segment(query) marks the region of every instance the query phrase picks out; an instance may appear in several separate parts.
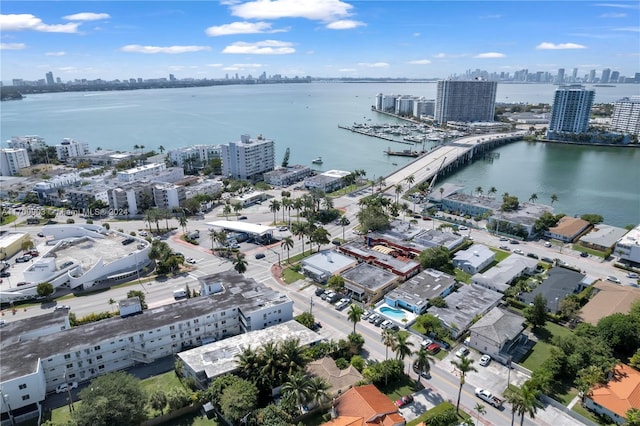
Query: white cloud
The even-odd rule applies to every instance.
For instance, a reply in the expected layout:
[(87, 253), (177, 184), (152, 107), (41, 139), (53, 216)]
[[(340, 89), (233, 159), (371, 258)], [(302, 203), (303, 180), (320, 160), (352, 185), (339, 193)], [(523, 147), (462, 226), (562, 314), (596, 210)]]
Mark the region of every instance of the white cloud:
[(351, 29), (356, 28), (360, 26), (366, 26), (366, 24), (362, 22), (358, 21), (350, 20), (339, 20), (330, 23), (326, 25), (326, 28), (336, 30), (340, 30)]
[(240, 68), (250, 68), (254, 69), (257, 68), (261, 68), (265, 66), (262, 64), (251, 63), (247, 63), (245, 64), (232, 64), (232, 66)]
[(620, 28), (615, 28), (612, 30), (616, 31), (635, 32), (640, 32), (640, 27), (622, 27)]
[(165, 47), (157, 46), (128, 45), (127, 45), (119, 49), (124, 52), (136, 53), (155, 54), (159, 53), (174, 54), (186, 53), (202, 51), (208, 51), (212, 49), (207, 46), (169, 46)]
[(596, 4), (593, 6), (607, 7), (618, 8), (635, 9), (639, 9), (640, 7), (636, 4), (619, 4), (606, 3), (602, 4)]
[(248, 22), (235, 22), (218, 26), (214, 26), (210, 27), (205, 30), (206, 35), (213, 37), (220, 36), (238, 34), (274, 33), (279, 32), (285, 32), (288, 30), (282, 29), (272, 29), (270, 23), (264, 22)]
[(421, 65), (430, 64), (431, 62), (430, 60), (426, 59), (422, 59), (418, 60), (415, 60), (407, 62), (410, 64)]
[(474, 58), (480, 59), (491, 58), (502, 58), (506, 57), (506, 55), (498, 52), (487, 52), (485, 53), (481, 53), (474, 56)]
[(64, 16), (63, 19), (74, 21), (90, 21), (103, 20), (111, 18), (110, 14), (104, 13), (96, 13), (87, 12), (83, 13), (79, 13), (71, 15)]
[(432, 56), (435, 58), (441, 59), (450, 58), (459, 58), (464, 57), (469, 55), (465, 54), (453, 54), (441, 52), (434, 55)]
[(556, 44), (549, 42), (543, 42), (536, 46), (536, 50), (556, 50), (577, 49), (581, 49), (586, 48), (586, 46), (574, 43), (562, 43)]
[(0, 17), (0, 31), (18, 31), (27, 30), (43, 32), (62, 33), (76, 33), (80, 23), (54, 24), (55, 25), (44, 24), (41, 19), (31, 14), (2, 14)]
[(357, 65), (362, 67), (371, 68), (386, 68), (390, 66), (388, 63), (382, 62), (376, 62), (374, 63), (358, 63)]
[(606, 13), (599, 16), (601, 18), (623, 18), (627, 16), (627, 14), (625, 13)]
[(357, 70), (353, 68), (342, 68), (337, 70), (340, 72), (354, 72)]
[(26, 48), (26, 44), (22, 43), (0, 43), (0, 50), (22, 50)]
[(500, 19), (504, 16), (501, 14), (489, 14), (491, 15), (486, 15), (479, 17), (482, 19)]
[(414, 37), (420, 37), (421, 35), (421, 33), (417, 32), (416, 32), (411, 35)]
[(222, 53), (235, 54), (256, 54), (275, 55), (290, 54), (295, 53), (296, 50), (292, 47), (293, 43), (274, 40), (266, 40), (253, 43), (241, 42), (235, 42), (223, 49)]
[(223, 66), (223, 64), (211, 63), (213, 64), (206, 64), (207, 67), (218, 68)]
[(339, 0), (255, 0), (249, 2), (230, 5), (232, 15), (248, 19), (268, 19), (291, 18), (303, 18), (320, 21), (331, 22), (351, 15), (350, 11), (354, 6)]
[(64, 51), (59, 51), (55, 52), (46, 52), (45, 55), (48, 56), (65, 56), (66, 54), (66, 52)]

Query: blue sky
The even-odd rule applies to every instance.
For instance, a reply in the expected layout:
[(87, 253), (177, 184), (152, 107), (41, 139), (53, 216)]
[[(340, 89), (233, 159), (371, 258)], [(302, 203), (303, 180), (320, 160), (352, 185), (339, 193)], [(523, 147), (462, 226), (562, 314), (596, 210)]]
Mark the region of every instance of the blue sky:
[(558, 68), (565, 68), (568, 75), (577, 67), (579, 77), (596, 68), (598, 77), (604, 67), (629, 77), (640, 70), (640, 3), (633, 1), (600, 2), (596, 1), (400, 1), (284, 0), (230, 0), (226, 1), (78, 1), (3, 1), (0, 28), (2, 81), (7, 82), (14, 78), (38, 81), (49, 71), (64, 81), (80, 78), (97, 79), (160, 78), (172, 73), (178, 78), (222, 78), (226, 75), (282, 74), (286, 76), (442, 78), (474, 69), (511, 73), (521, 69), (556, 73)]

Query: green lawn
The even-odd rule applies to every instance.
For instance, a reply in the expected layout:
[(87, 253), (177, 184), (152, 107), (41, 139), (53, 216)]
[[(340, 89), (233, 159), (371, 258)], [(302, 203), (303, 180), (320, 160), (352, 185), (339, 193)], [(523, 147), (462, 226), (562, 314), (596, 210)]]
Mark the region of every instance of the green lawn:
[(532, 371), (536, 370), (548, 357), (550, 355), (550, 351), (553, 346), (550, 342), (554, 336), (563, 336), (571, 334), (571, 330), (553, 323), (547, 322), (544, 328), (539, 330), (534, 334), (538, 337), (538, 341), (534, 346), (526, 358), (521, 364), (526, 368)]
[(421, 384), (407, 376), (403, 375), (401, 379), (394, 381), (390, 379), (387, 385), (378, 386), (381, 392), (388, 396), (392, 401), (395, 401), (403, 396), (410, 394), (422, 389), (423, 387)]
[(304, 275), (291, 269), (292, 268), (288, 268), (283, 270), (282, 275), (282, 279), (288, 284), (290, 284), (294, 282), (299, 280), (303, 280), (305, 277)]
[(496, 264), (507, 258), (511, 253), (508, 252), (503, 250), (492, 248), (491, 247), (491, 252), (492, 250), (495, 254), (495, 260)]
[(463, 282), (468, 284), (471, 283), (471, 275), (457, 268), (455, 268), (455, 277), (458, 282)]
[(573, 406), (572, 410), (597, 424), (602, 425), (610, 425), (611, 423), (603, 420), (603, 418), (597, 416), (593, 413), (585, 408), (579, 403), (578, 403)]
[[(451, 409), (455, 410), (455, 405), (449, 402), (442, 402), (433, 408), (425, 412), (415, 419), (407, 423), (407, 426), (415, 426), (429, 419), (438, 414)], [(468, 414), (462, 411), (458, 415), (458, 420), (462, 421), (470, 417)]]

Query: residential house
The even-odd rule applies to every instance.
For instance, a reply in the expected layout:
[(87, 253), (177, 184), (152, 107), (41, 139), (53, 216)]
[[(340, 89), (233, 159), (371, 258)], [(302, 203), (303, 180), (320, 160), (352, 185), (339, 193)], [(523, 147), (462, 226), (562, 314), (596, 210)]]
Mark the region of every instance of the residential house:
[(351, 173), (347, 171), (335, 170), (331, 170), (309, 177), (304, 180), (304, 187), (307, 189), (317, 188), (327, 193), (332, 192), (343, 187), (344, 185), (344, 177)]
[(373, 385), (369, 385), (359, 386), (351, 388), (334, 401), (332, 409), (332, 420), (322, 424), (324, 426), (404, 426), (406, 422), (393, 402)]
[(528, 336), (521, 334), (524, 330), (524, 318), (498, 307), (495, 307), (469, 328), (470, 334), (469, 346), (484, 354), (488, 354), (493, 358), (504, 364), (508, 363), (510, 359), (511, 353), (515, 346), (526, 342)]
[(628, 262), (634, 264), (640, 264), (640, 224), (631, 230), (621, 238), (617, 242), (614, 250), (614, 254), (619, 257), (621, 261)]
[(344, 271), (357, 265), (357, 260), (331, 250), (324, 250), (301, 261), (302, 267), (302, 272), (307, 276), (320, 283), (326, 283), (331, 276), (340, 274)]
[(469, 274), (474, 274), (480, 272), (494, 261), (495, 257), (495, 253), (486, 246), (479, 244), (474, 244), (466, 250), (457, 251), (452, 262), (454, 266)]
[(544, 234), (546, 237), (559, 240), (567, 243), (574, 242), (588, 231), (592, 226), (589, 222), (581, 219), (568, 216), (563, 216), (554, 227), (550, 227)]
[(338, 368), (334, 360), (328, 356), (320, 359), (309, 362), (305, 368), (310, 375), (324, 379), (329, 385), (328, 394), (332, 396), (339, 395), (355, 385), (363, 379), (362, 374), (356, 369), (350, 365), (346, 368), (342, 370)]
[(640, 372), (625, 364), (620, 363), (614, 368), (610, 378), (606, 384), (597, 384), (590, 389), (584, 399), (584, 406), (589, 409), (599, 414), (605, 415), (609, 417), (618, 424), (625, 424), (627, 411), (635, 408), (640, 410)]
[(555, 313), (559, 311), (560, 302), (569, 295), (573, 294), (577, 294), (584, 289), (593, 284), (593, 279), (586, 276), (576, 271), (562, 267), (555, 267), (548, 271), (548, 277), (531, 292), (523, 293), (519, 295), (518, 299), (527, 304), (532, 304), (535, 297), (539, 294), (543, 296), (547, 302), (547, 308), (549, 312)]
[(418, 315), (423, 313), (427, 310), (429, 300), (438, 297), (445, 297), (451, 293), (455, 288), (455, 278), (443, 272), (432, 269), (428, 269), (421, 272), (405, 282), (385, 295), (385, 301), (389, 306), (403, 308), (408, 310)]
[(368, 304), (379, 300), (400, 282), (400, 277), (390, 272), (375, 266), (365, 263), (361, 263), (353, 268), (346, 271), (341, 274), (345, 282), (345, 288), (351, 292), (353, 298)]
[(627, 229), (612, 226), (603, 224), (597, 224), (590, 232), (579, 239), (580, 244), (593, 249), (601, 251), (611, 250), (616, 244), (628, 231)]
[(395, 248), (382, 245), (378, 245), (371, 247), (359, 242), (352, 242), (341, 245), (338, 249), (341, 253), (346, 254), (359, 260), (379, 267), (401, 277), (404, 280), (418, 273), (421, 267), (420, 263), (404, 256)]
[(594, 294), (587, 304), (583, 306), (578, 318), (582, 321), (589, 323), (595, 326), (599, 320), (607, 316), (618, 313), (625, 314), (629, 312), (632, 304), (640, 299), (640, 288), (629, 286), (616, 284), (602, 280), (594, 283)]
[(538, 262), (534, 259), (517, 255), (511, 255), (495, 266), (481, 273), (474, 274), (471, 279), (474, 284), (503, 293), (508, 289), (515, 279), (525, 275), (530, 275), (534, 273), (537, 267)]

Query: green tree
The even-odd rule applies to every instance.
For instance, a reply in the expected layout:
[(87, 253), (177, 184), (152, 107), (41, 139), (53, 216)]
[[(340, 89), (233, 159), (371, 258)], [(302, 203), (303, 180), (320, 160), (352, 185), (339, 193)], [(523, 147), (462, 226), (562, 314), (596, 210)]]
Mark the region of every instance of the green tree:
[(629, 365), (633, 367), (638, 370), (640, 370), (640, 347), (639, 350), (638, 348), (632, 357), (631, 357), (629, 361)]
[(228, 220), (228, 215), (232, 212), (232, 208), (229, 204), (225, 204), (223, 208), (223, 213), (225, 217), (226, 220)]
[(235, 258), (233, 260), (234, 270), (235, 270), (240, 274), (241, 274), (245, 273), (247, 269), (248, 263), (245, 258), (245, 255), (241, 253), (237, 253)]
[(323, 227), (318, 227), (313, 231), (311, 235), (311, 239), (314, 243), (318, 245), (318, 252), (320, 251), (320, 247), (324, 244), (328, 244), (330, 241), (330, 233)]
[(640, 409), (634, 407), (626, 411), (625, 416), (626, 414), (626, 421), (625, 426), (640, 426)]
[(446, 265), (450, 262), (450, 252), (446, 247), (440, 246), (428, 248), (420, 252), (419, 259), (422, 267), (426, 269), (429, 268), (440, 269)]
[(343, 290), (344, 288), (344, 282), (345, 282), (343, 277), (339, 275), (333, 275), (328, 279), (327, 286), (332, 289), (339, 292)]
[(343, 240), (345, 240), (345, 227), (349, 225), (351, 223), (345, 215), (341, 216), (339, 220), (339, 224), (342, 228)]
[(537, 202), (538, 197), (536, 193), (532, 193), (529, 198), (529, 201), (533, 203), (535, 203), (536, 200)]
[(330, 386), (323, 378), (317, 377), (312, 377), (309, 384), (308, 392), (309, 402), (313, 402), (320, 405), (329, 400), (329, 395), (328, 390)]
[(524, 417), (526, 413), (533, 419), (535, 419), (535, 414), (537, 413), (537, 409), (543, 407), (538, 399), (540, 391), (532, 386), (526, 381), (519, 390), (519, 398), (517, 399), (516, 410), (519, 415), (521, 420), (520, 423), (521, 426), (524, 424)]
[(148, 400), (150, 407), (160, 412), (162, 416), (164, 413), (164, 409), (167, 404), (167, 396), (165, 392), (161, 389), (157, 388), (150, 394)]
[(72, 414), (73, 421), (79, 426), (97, 426), (126, 425), (137, 426), (147, 419), (144, 407), (147, 399), (138, 379), (124, 372), (115, 372), (94, 378), (89, 385), (78, 393), (83, 404), (78, 404)]
[(558, 197), (557, 194), (554, 193), (553, 195), (552, 193), (550, 197), (551, 201), (552, 206), (554, 202), (558, 201)]
[(280, 212), (281, 205), (279, 201), (275, 199), (274, 199), (270, 202), (269, 207), (270, 211), (273, 212), (274, 218), (273, 224), (275, 225), (277, 222), (276, 218), (276, 214), (279, 210)]
[(602, 216), (598, 214), (582, 214), (580, 218), (588, 222), (593, 225), (600, 223), (602, 223), (604, 220), (603, 216)]
[(290, 149), (288, 146), (285, 151), (284, 157), (282, 162), (281, 165), (284, 168), (288, 167), (289, 160), (290, 154)]
[(640, 346), (640, 322), (630, 315), (619, 313), (615, 313), (599, 320), (596, 327), (598, 333), (608, 344), (614, 351), (614, 353), (624, 358), (631, 356)]
[(356, 331), (356, 325), (360, 320), (363, 314), (364, 314), (364, 310), (359, 306), (355, 304), (352, 304), (347, 314), (348, 316), (348, 320), (352, 322), (353, 322), (353, 332), (355, 335)]
[(477, 417), (476, 426), (478, 426), (480, 419), (480, 415), (482, 415), (486, 413), (486, 408), (483, 404), (477, 403), (476, 404), (473, 410), (477, 412)]
[(459, 360), (454, 360), (450, 363), (459, 371), (460, 381), (456, 407), (456, 412), (459, 412), (459, 407), (461, 395), (462, 388), (465, 383), (466, 372), (467, 373), (471, 371), (477, 371), (477, 369), (473, 366), (474, 360), (467, 357), (463, 355)]
[(289, 253), (290, 255), (290, 249), (294, 248), (294, 243), (293, 239), (289, 236), (285, 236), (287, 237), (284, 237), (281, 243), (281, 245), (287, 252), (287, 263), (290, 263), (290, 258)]
[(310, 392), (310, 378), (300, 370), (289, 375), (287, 381), (282, 386), (282, 393), (289, 393), (293, 394), (297, 406), (301, 411), (304, 404), (309, 400)]
[(37, 285), (37, 295), (41, 297), (46, 297), (48, 301), (49, 299), (50, 301), (50, 297), (54, 292), (55, 290), (53, 285), (49, 282), (42, 282)]
[(309, 312), (306, 312), (306, 311), (296, 316), (294, 319), (301, 324), (310, 329), (314, 328), (315, 322), (315, 317)]
[(256, 416), (257, 424), (263, 426), (292, 426), (291, 422), (292, 418), (290, 414), (277, 405), (271, 403), (264, 408), (259, 410)]
[(438, 332), (442, 327), (440, 319), (431, 314), (423, 314), (417, 319), (418, 324), (422, 326), (425, 331), (424, 333), (428, 335), (434, 334), (438, 334)]
[(402, 361), (408, 356), (412, 355), (412, 349), (413, 343), (408, 340), (409, 333), (405, 331), (396, 332), (396, 337), (392, 348), (396, 355), (396, 359)]
[(186, 228), (188, 221), (184, 212), (178, 216), (178, 222), (180, 226), (183, 230), (183, 233), (186, 233)]
[(258, 390), (254, 384), (244, 379), (239, 379), (224, 389), (220, 398), (220, 407), (222, 412), (225, 417), (235, 423), (248, 413), (254, 411), (257, 407)]
[(534, 330), (538, 328), (544, 327), (546, 322), (547, 312), (547, 301), (545, 297), (540, 294), (535, 296), (532, 305), (525, 308), (523, 314), (527, 322), (532, 326)]
[(394, 346), (397, 335), (391, 329), (387, 328), (382, 331), (381, 336), (381, 341), (385, 347), (385, 360), (389, 359), (388, 358), (388, 349), (393, 347)]

